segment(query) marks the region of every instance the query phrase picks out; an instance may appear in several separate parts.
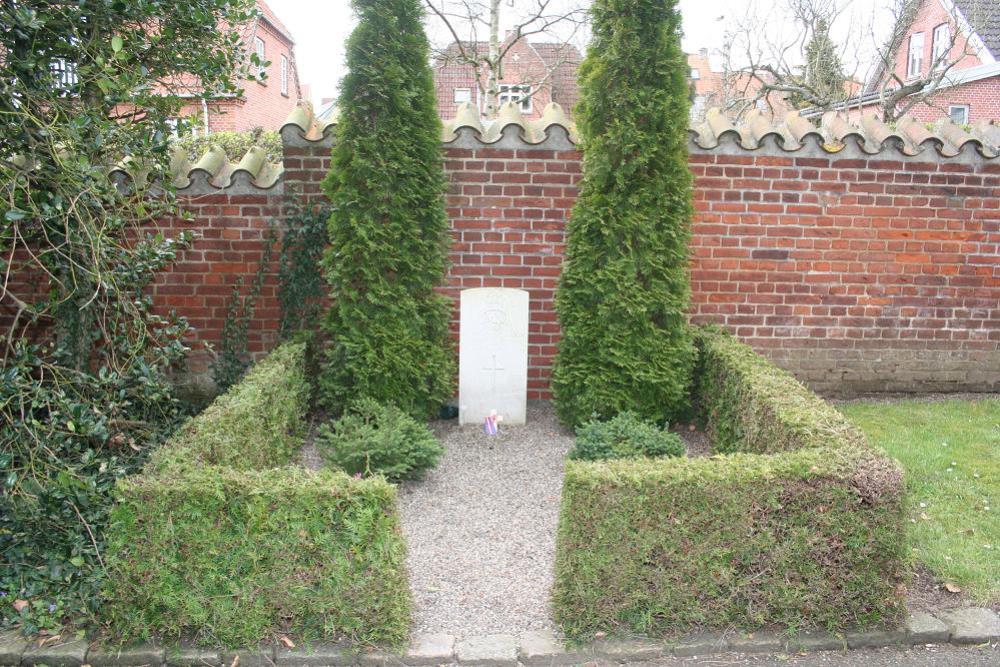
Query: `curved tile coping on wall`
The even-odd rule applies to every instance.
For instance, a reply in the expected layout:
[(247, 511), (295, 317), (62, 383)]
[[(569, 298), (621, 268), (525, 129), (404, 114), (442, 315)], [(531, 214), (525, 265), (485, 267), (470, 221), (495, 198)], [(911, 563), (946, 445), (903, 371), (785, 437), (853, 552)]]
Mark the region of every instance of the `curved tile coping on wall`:
[[(689, 130), (689, 149), (694, 153), (737, 155), (750, 153), (812, 157), (868, 158), (875, 156), (904, 159), (944, 159), (968, 163), (996, 159), (1000, 153), (1000, 126), (994, 121), (980, 121), (966, 130), (945, 118), (930, 128), (906, 116), (892, 127), (868, 113), (855, 125), (836, 112), (825, 113), (818, 127), (794, 111), (775, 121), (758, 110), (751, 111), (736, 126), (717, 108), (709, 109), (704, 122)], [(580, 142), (576, 127), (559, 104), (549, 103), (538, 120), (527, 120), (516, 103), (503, 104), (496, 120), (483, 122), (475, 106), (464, 102), (454, 118), (442, 124), (442, 143), (449, 148), (481, 148), (575, 150)], [(254, 146), (234, 165), (218, 146), (213, 146), (193, 162), (182, 149), (172, 155), (171, 170), (176, 188), (184, 195), (208, 194), (224, 190), (230, 194), (281, 193), (283, 165), (268, 162), (262, 149)], [(335, 112), (328, 118), (317, 118), (309, 107), (297, 107), (279, 131), (285, 148), (324, 148), (332, 146), (337, 120)], [(111, 170), (111, 177), (120, 185), (134, 179), (145, 180), (146, 169), (126, 159)]]
[[(818, 126), (793, 111), (775, 120), (758, 110), (747, 113), (736, 126), (717, 107), (708, 111), (704, 122), (690, 129), (690, 148), (695, 151), (746, 152), (757, 151), (785, 153), (808, 152), (855, 154), (865, 156), (896, 154), (905, 157), (921, 157), (972, 159), (994, 159), (1000, 155), (1000, 128), (995, 121), (979, 121), (966, 130), (945, 118), (937, 122), (931, 130), (912, 118), (904, 117), (893, 127), (866, 113), (856, 126), (838, 112), (827, 112)], [(580, 143), (576, 127), (559, 104), (552, 103), (546, 106), (538, 120), (525, 119), (517, 103), (507, 103), (502, 106), (495, 121), (484, 121), (475, 106), (463, 102), (454, 118), (443, 123), (442, 140), (446, 146), (475, 148), (486, 145), (501, 148), (525, 147), (571, 149)], [(316, 119), (308, 108), (302, 107), (292, 113), (280, 131), (287, 145), (313, 145), (317, 142), (332, 143), (336, 118)]]

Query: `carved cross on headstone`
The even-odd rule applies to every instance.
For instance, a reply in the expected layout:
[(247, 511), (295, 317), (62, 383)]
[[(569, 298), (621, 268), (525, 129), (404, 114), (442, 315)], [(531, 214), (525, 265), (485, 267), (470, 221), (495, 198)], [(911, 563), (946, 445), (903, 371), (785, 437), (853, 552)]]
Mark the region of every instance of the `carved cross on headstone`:
[(492, 381), (491, 388), (495, 393), (497, 382), (497, 373), (507, 370), (498, 364), (497, 361), (496, 355), (492, 355), (492, 367), (487, 367), (482, 370), (492, 373), (491, 379)]

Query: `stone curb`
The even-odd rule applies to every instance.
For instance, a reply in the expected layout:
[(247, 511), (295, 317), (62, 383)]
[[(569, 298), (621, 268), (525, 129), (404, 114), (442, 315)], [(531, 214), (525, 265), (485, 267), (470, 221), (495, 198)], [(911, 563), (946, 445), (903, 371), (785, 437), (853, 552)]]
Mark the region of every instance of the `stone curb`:
[(342, 645), (322, 644), (290, 648), (268, 645), (246, 650), (222, 651), (182, 647), (165, 648), (149, 645), (120, 648), (103, 647), (73, 640), (39, 647), (12, 631), (0, 632), (0, 666), (103, 667), (229, 667), (238, 658), (239, 667), (346, 667), (350, 665), (428, 667), (447, 664), (476, 665), (495, 667), (549, 667), (598, 662), (603, 664), (648, 661), (663, 657), (705, 656), (727, 652), (754, 653), (795, 653), (877, 647), (933, 644), (976, 645), (1000, 641), (1000, 615), (987, 608), (960, 608), (931, 613), (921, 612), (909, 615), (901, 627), (882, 630), (850, 632), (840, 637), (821, 631), (809, 631), (787, 636), (763, 632), (751, 634), (701, 634), (667, 642), (644, 639), (604, 639), (585, 645), (568, 647), (551, 631), (524, 632), (519, 636), (495, 635), (467, 638), (460, 641), (447, 634), (416, 634), (405, 652), (373, 648), (363, 649)]

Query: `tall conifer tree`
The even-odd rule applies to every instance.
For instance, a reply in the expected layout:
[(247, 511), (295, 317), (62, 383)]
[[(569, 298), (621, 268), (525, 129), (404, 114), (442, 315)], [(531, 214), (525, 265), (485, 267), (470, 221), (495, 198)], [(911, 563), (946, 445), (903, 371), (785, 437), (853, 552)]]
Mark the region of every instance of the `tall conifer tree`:
[(685, 316), (689, 301), (688, 248), (691, 207), (691, 179), (687, 163), (688, 117), (688, 65), (680, 44), (680, 17), (675, 0), (595, 0), (593, 7), (593, 38), (580, 71), (581, 100), (576, 115), (584, 152), (584, 173), (580, 194), (567, 227), (567, 253), (556, 301), (563, 334), (552, 380), (558, 414), (566, 424), (576, 426), (594, 414), (607, 418), (627, 409), (661, 422), (683, 414), (695, 355)]
[(331, 171), (324, 184), (334, 207), (329, 225), (331, 247), (325, 258), (325, 271), (331, 287), (331, 306), (324, 324), (329, 346), (320, 389), (327, 404), (339, 412), (357, 398), (366, 397), (398, 406), (416, 417), (429, 417), (453, 392), (454, 356), (448, 330), (450, 304), (434, 290), (444, 280), (448, 242), (448, 224), (444, 206), (445, 183), (433, 78), (429, 65), (429, 45), (422, 26), (421, 0), (351, 0), (359, 21), (347, 44), (348, 73), (342, 83), (338, 106), (340, 113)]

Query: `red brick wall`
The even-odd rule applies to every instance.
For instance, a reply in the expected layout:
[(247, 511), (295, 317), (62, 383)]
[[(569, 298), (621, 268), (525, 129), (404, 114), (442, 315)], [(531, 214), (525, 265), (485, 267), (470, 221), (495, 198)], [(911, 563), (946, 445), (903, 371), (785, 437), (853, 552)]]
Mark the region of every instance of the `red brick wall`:
[[(824, 392), (953, 390), (1000, 390), (1000, 163), (969, 156), (945, 160), (932, 151), (913, 159), (891, 151), (870, 158), (849, 147), (834, 155), (814, 147), (792, 154), (773, 148), (752, 152), (725, 146), (711, 151), (692, 147), (691, 168), (696, 178), (692, 254), (692, 320), (720, 323), (817, 389)], [(573, 203), (581, 169), (579, 152), (504, 140), (492, 148), (465, 136), (443, 151), (450, 184), (447, 205), (453, 224), (451, 266), (444, 293), (457, 298), (462, 288), (492, 286), (523, 288), (530, 292), (529, 398), (545, 398), (558, 334), (554, 298), (564, 246), (564, 225)], [(189, 200), (204, 238), (155, 289), (163, 306), (176, 306), (200, 328), (200, 340), (217, 341), (230, 288), (237, 274), (252, 280), (268, 219), (280, 212), (281, 194), (265, 195), (210, 195)], [(288, 140), (286, 135), (284, 191), (313, 203), (323, 200), (320, 183), (329, 167), (329, 141)], [(251, 333), (252, 350), (261, 351), (273, 343), (278, 317), (273, 282), (268, 282)], [(457, 309), (452, 329), (457, 337)]]
[(564, 251), (564, 227), (574, 200), (581, 169), (579, 153), (548, 150), (482, 148), (446, 148), (445, 155), (450, 184), (447, 204), (452, 226), (451, 266), (444, 292), (456, 300), (452, 323), (453, 337), (458, 340), (458, 297), (462, 289), (482, 287), (506, 287), (529, 291), (528, 399), (549, 398), (549, 379), (560, 328), (554, 310), (554, 298)]
[(890, 157), (854, 158), (702, 154), (690, 157), (696, 180), (692, 269), (693, 321), (720, 323), (814, 387), (828, 392), (1000, 387), (1000, 164), (902, 161)]
[[(190, 342), (192, 350), (188, 360), (188, 370), (194, 373), (206, 372), (212, 359), (205, 343), (217, 349), (234, 285), (239, 277), (243, 279), (245, 295), (254, 281), (264, 250), (270, 222), (280, 216), (281, 196), (262, 193), (248, 194), (227, 194), (221, 191), (215, 194), (180, 197), (182, 207), (194, 215), (192, 221), (174, 219), (162, 221), (156, 228), (166, 236), (173, 237), (184, 230), (195, 231), (198, 236), (190, 249), (185, 251), (171, 268), (158, 276), (152, 289), (155, 303), (161, 313), (174, 309), (186, 317), (195, 331)], [(276, 251), (265, 280), (249, 331), (248, 348), (257, 359), (276, 344), (280, 314), (277, 298)]]

